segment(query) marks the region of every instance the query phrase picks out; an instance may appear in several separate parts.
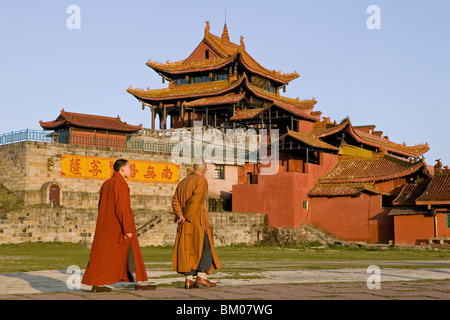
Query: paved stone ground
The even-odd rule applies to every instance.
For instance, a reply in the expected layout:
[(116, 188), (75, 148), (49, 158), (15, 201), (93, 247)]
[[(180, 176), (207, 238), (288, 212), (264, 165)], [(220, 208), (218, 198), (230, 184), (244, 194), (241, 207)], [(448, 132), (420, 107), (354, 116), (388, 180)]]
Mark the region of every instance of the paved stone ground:
[(216, 272), (209, 278), (219, 284), (217, 288), (184, 290), (183, 285), (183, 277), (175, 275), (170, 270), (154, 271), (147, 271), (152, 283), (159, 285), (158, 289), (154, 291), (135, 291), (130, 283), (116, 284), (112, 293), (91, 293), (90, 287), (82, 285), (80, 289), (70, 289), (67, 284), (75, 284), (77, 274), (68, 273), (64, 270), (52, 270), (10, 274), (0, 274), (0, 300), (146, 300), (150, 299), (169, 300), (310, 300), (405, 300), (413, 299), (428, 300), (450, 300), (450, 268), (428, 268), (418, 269), (396, 268), (384, 268), (380, 270), (380, 289), (369, 289), (367, 282), (374, 274), (368, 273), (367, 269), (348, 269), (271, 271), (243, 274), (241, 279), (232, 279), (226, 273)]
[(214, 288), (186, 290), (180, 287), (160, 287), (153, 291), (138, 291), (122, 288), (110, 293), (94, 293), (82, 290), (75, 290), (68, 292), (32, 294), (8, 294), (0, 295), (0, 299), (11, 300), (145, 300), (152, 299), (175, 300), (202, 300), (206, 299), (221, 300), (450, 300), (450, 281), (430, 281), (422, 282), (412, 281), (390, 282), (382, 283), (381, 288), (369, 290), (365, 283), (339, 283), (284, 285), (258, 285), (236, 286), (223, 286)]

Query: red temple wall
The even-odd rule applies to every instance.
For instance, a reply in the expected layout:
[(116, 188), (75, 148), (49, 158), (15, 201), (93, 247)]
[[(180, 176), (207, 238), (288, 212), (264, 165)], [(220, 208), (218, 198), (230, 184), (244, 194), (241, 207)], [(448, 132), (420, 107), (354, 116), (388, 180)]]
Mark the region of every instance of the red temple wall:
[(188, 59), (189, 60), (204, 60), (205, 58), (205, 51), (208, 50), (209, 52), (209, 59), (220, 58), (218, 54), (208, 45), (204, 43), (201, 43), (195, 50)]
[[(428, 244), (428, 239), (435, 236), (435, 228), (433, 218), (432, 216), (416, 215), (400, 215), (394, 217), (395, 243), (402, 245), (419, 245)], [(450, 237), (450, 228), (447, 228), (446, 214), (436, 214), (437, 237)]]
[[(303, 201), (309, 201), (307, 194), (316, 183), (321, 176), (333, 168), (336, 164), (339, 156), (330, 154), (320, 154), (320, 165), (310, 164), (305, 164), (305, 173), (295, 172), (287, 172), (287, 160), (284, 164), (281, 160), (278, 173), (274, 175), (258, 175), (258, 184), (239, 184), (233, 186), (232, 208), (233, 212), (245, 212), (264, 213), (268, 215), (268, 222), (271, 227), (300, 227), (302, 222), (306, 221), (308, 210), (303, 208)], [(247, 181), (247, 177), (241, 172), (239, 177), (241, 182)]]
[(382, 195), (372, 195), (362, 194), (358, 197), (337, 197), (333, 198), (319, 197), (311, 198), (310, 214), (307, 222), (311, 223), (329, 232), (339, 238), (346, 241), (357, 241), (375, 243), (387, 243), (394, 238), (393, 220), (392, 217), (388, 216), (389, 210), (382, 208)]

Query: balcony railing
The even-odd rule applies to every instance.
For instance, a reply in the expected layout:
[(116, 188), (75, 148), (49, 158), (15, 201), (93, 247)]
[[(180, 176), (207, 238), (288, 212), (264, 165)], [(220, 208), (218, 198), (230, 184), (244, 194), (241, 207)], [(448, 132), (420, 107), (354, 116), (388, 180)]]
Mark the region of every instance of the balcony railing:
[[(69, 136), (65, 137), (55, 135), (53, 131), (47, 131), (28, 129), (2, 134), (0, 134), (0, 145), (10, 144), (25, 141), (54, 142), (64, 143), (76, 145), (92, 146), (104, 148), (123, 149), (130, 149), (167, 154), (171, 154), (173, 149), (177, 143), (169, 141), (149, 141), (145, 139), (146, 135), (134, 135), (131, 137), (119, 139), (111, 136), (107, 138), (83, 135), (78, 135), (72, 134), (69, 140)], [(247, 160), (249, 159), (249, 150), (237, 148), (233, 148), (228, 151), (224, 143), (222, 154), (225, 159), (234, 159), (241, 156)], [(201, 156), (207, 144), (201, 143), (202, 147), (199, 151), (195, 146), (192, 146), (191, 153), (192, 156)], [(168, 137), (177, 133), (173, 130), (167, 130), (159, 133), (159, 138)], [(146, 136), (154, 137), (156, 132)]]
[(106, 148), (127, 149), (127, 144), (126, 139), (105, 138), (82, 135), (70, 135), (71, 144), (80, 145), (100, 147)]
[(11, 133), (0, 134), (0, 145), (10, 144), (13, 143), (25, 141), (32, 141), (51, 142), (53, 141), (52, 137), (48, 135), (53, 131), (46, 131), (30, 129), (25, 129), (25, 130), (10, 132)]

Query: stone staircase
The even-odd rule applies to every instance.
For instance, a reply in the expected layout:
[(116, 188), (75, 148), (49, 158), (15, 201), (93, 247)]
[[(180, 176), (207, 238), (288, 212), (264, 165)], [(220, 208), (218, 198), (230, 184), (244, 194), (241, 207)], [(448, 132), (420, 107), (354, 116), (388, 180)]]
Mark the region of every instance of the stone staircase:
[(140, 236), (144, 234), (150, 230), (156, 227), (156, 225), (157, 225), (162, 222), (162, 218), (160, 215), (156, 215), (149, 221), (145, 223), (137, 229), (137, 233), (139, 237)]
[(302, 223), (301, 227), (304, 229), (307, 234), (307, 237), (312, 238), (316, 238), (316, 240), (328, 245), (341, 244), (342, 244), (343, 241), (330, 233), (312, 224), (306, 223)]

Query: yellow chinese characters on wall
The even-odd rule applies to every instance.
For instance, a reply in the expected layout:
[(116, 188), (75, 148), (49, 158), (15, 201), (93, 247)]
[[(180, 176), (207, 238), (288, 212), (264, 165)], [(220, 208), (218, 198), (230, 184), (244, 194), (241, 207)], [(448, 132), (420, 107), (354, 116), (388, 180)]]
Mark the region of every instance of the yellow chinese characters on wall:
[[(61, 155), (61, 177), (91, 179), (100, 179), (105, 180), (111, 177), (114, 171), (113, 167), (114, 163), (117, 159), (111, 158), (90, 157), (73, 155)], [(174, 184), (179, 182), (179, 165), (171, 163), (155, 162), (128, 159), (132, 170), (132, 174), (128, 181), (163, 183), (172, 183)]]

